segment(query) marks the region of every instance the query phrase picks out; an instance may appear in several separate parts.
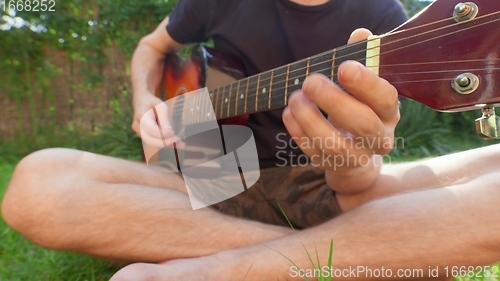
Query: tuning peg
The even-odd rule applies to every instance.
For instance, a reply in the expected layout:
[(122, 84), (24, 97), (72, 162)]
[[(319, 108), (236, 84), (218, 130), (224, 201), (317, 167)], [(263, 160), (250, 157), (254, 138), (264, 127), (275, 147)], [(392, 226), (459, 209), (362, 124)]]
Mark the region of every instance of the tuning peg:
[(476, 124), (476, 130), (478, 135), (485, 140), (489, 140), (500, 139), (500, 118), (496, 115), (494, 107), (490, 106), (485, 106), (487, 107), (482, 108), (482, 112), (483, 116), (475, 120)]

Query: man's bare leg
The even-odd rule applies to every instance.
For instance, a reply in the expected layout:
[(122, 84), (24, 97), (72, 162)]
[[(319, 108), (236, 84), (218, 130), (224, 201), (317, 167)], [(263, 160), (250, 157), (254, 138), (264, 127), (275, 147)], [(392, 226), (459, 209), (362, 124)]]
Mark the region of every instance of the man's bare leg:
[(158, 167), (149, 167), (143, 164), (69, 149), (50, 149), (37, 152), (28, 156), (20, 162), (15, 171), (2, 205), (2, 213), (8, 224), (36, 243), (49, 248), (78, 251), (114, 260), (159, 262), (181, 257), (193, 257), (212, 254), (220, 251), (258, 243), (279, 237), (291, 232), (290, 229), (253, 222), (226, 216), (207, 208), (202, 210), (192, 211), (182, 179), (176, 174)]
[[(334, 240), (334, 269), (347, 269), (351, 266), (385, 270), (396, 275), (400, 269), (414, 270), (407, 279), (429, 279), (429, 269), (439, 269), (440, 278), (451, 277), (453, 266), (473, 266), (490, 264), (500, 260), (500, 230), (498, 204), (500, 197), (499, 145), (419, 162), (414, 165), (398, 165), (384, 171), (384, 186), (374, 187), (381, 194), (388, 190), (394, 191), (399, 187), (420, 187), (425, 189), (419, 191), (404, 193), (375, 200), (360, 206), (322, 225), (291, 235), (257, 245), (226, 251), (207, 257), (172, 261), (163, 265), (137, 264), (124, 268), (113, 277), (112, 281), (136, 280), (244, 280), (286, 280), (298, 275), (297, 270), (290, 269), (292, 265), (284, 256), (303, 269), (313, 269), (304, 248), (314, 255), (317, 248), (322, 265), (326, 264), (330, 242)], [(359, 272), (353, 275), (346, 271), (344, 280), (357, 280), (367, 275)], [(358, 202), (366, 201), (365, 195)], [(388, 279), (379, 277), (366, 279)]]

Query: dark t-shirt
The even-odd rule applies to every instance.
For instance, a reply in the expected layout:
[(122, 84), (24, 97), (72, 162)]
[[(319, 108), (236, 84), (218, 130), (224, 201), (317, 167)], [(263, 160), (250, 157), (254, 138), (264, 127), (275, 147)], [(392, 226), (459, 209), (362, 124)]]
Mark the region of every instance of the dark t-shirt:
[[(172, 38), (179, 43), (193, 43), (206, 41), (210, 38), (214, 39), (215, 48), (229, 55), (239, 57), (243, 62), (247, 75), (252, 75), (308, 57), (346, 44), (352, 31), (361, 27), (367, 28), (375, 34), (382, 34), (396, 27), (406, 20), (406, 15), (397, 0), (331, 0), (324, 4), (316, 6), (304, 6), (288, 0), (179, 0), (178, 4), (170, 16), (167, 30)], [(261, 168), (295, 164), (302, 164), (306, 158), (295, 145), (290, 145), (290, 138), (282, 121), (282, 109), (250, 115), (248, 126), (253, 130), (258, 150)]]

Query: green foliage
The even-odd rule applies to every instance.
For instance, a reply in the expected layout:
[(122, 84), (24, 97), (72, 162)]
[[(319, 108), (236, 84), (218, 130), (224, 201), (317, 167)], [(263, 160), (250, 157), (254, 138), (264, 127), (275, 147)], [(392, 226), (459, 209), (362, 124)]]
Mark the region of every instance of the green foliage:
[(404, 6), (409, 15), (409, 16), (413, 16), (416, 14), (432, 2), (432, 0), (428, 1), (410, 0), (400, 0), (400, 1)]
[(113, 119), (106, 125), (97, 127), (94, 132), (90, 133), (73, 126), (62, 127), (57, 125), (44, 127), (46, 128), (34, 137), (29, 134), (21, 134), (15, 140), (5, 141), (0, 140), (0, 164), (5, 163), (15, 163), (24, 156), (30, 153), (44, 148), (53, 147), (59, 147), (72, 148), (132, 160), (141, 160), (142, 150), (142, 143), (139, 137), (129, 128), (132, 121), (132, 108), (130, 104), (119, 105), (120, 110), (115, 114)]
[(443, 154), (449, 152), (452, 148), (446, 144), (446, 137), (450, 132), (449, 128), (442, 126), (442, 123), (436, 121), (441, 114), (430, 109), (416, 102), (409, 100), (404, 100), (401, 106), (401, 119), (396, 129), (396, 139), (395, 148), (392, 153), (393, 156), (403, 156), (408, 157), (414, 155), (425, 156), (429, 156), (437, 154)]
[[(83, 81), (76, 84), (70, 83), (71, 91), (82, 89), (92, 89), (97, 92), (101, 90), (102, 82), (106, 79), (101, 71), (107, 62), (108, 56), (105, 51), (116, 47), (129, 59), (140, 38), (154, 29), (170, 12), (178, 0), (146, 0), (142, 1), (124, 0), (74, 0), (72, 1), (56, 1), (56, 12), (31, 12), (6, 10), (0, 9), (0, 41), (2, 45), (0, 52), (0, 68), (2, 72), (0, 79), (0, 93), (6, 94), (8, 99), (17, 105), (18, 122), (23, 122), (24, 109), (20, 104), (28, 104), (31, 118), (30, 122), (34, 131), (28, 133), (34, 136), (40, 132), (40, 126), (54, 126), (57, 120), (52, 120), (52, 124), (42, 123), (37, 117), (40, 109), (36, 107), (35, 97), (44, 96), (49, 102), (48, 110), (55, 113), (58, 109), (55, 101), (57, 95), (49, 84), (62, 73), (63, 69), (57, 69), (47, 57), (47, 51), (54, 50), (64, 51), (70, 63), (72, 75), (77, 73), (84, 76)], [(12, 26), (4, 17), (12, 21), (16, 18), (23, 18), (22, 26)], [(78, 69), (74, 68), (72, 62), (80, 62)], [(69, 104), (75, 103), (70, 98)]]
[(423, 105), (411, 100), (403, 100), (401, 107), (401, 119), (397, 126), (396, 131), (395, 147), (390, 155), (396, 159), (400, 159), (409, 160), (424, 157), (435, 156), (482, 146), (500, 143), (500, 141), (485, 141), (478, 137), (475, 130), (475, 119), (481, 116), (481, 111), (474, 111), (455, 113), (447, 113), (437, 112)]

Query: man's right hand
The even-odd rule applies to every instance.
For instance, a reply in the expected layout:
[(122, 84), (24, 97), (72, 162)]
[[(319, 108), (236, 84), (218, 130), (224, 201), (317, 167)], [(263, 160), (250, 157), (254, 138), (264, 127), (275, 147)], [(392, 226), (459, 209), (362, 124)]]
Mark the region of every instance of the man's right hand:
[(170, 146), (176, 141), (176, 148), (182, 148), (183, 144), (176, 135), (168, 119), (168, 108), (165, 102), (153, 94), (160, 82), (163, 63), (164, 58), (167, 53), (174, 51), (182, 46), (182, 45), (171, 38), (165, 28), (168, 23), (168, 17), (166, 17), (158, 27), (151, 33), (141, 39), (133, 55), (131, 68), (132, 84), (134, 91), (133, 103), (134, 113), (132, 128), (137, 135), (142, 138), (143, 142), (148, 145), (157, 148), (161, 148)]
[(177, 147), (182, 148), (183, 144), (176, 135), (169, 121), (169, 116), (167, 103), (152, 94), (149, 93), (140, 95), (141, 98), (136, 100), (134, 104), (134, 116), (132, 126), (133, 131), (147, 144), (157, 148), (170, 147), (175, 142), (177, 142)]

